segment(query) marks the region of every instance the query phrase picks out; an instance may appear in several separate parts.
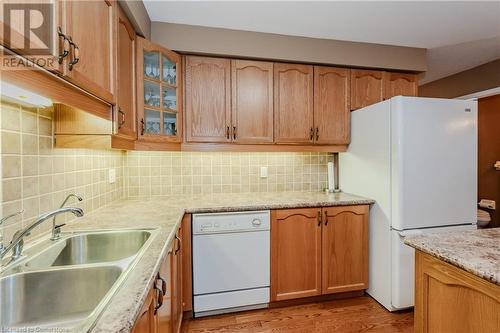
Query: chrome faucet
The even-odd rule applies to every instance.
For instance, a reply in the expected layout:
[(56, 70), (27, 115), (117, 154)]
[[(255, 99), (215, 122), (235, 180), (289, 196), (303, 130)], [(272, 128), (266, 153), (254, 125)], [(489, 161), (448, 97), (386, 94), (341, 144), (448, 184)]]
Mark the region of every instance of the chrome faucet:
[[(11, 218), (12, 218), (21, 214), (24, 213), (24, 210), (22, 210), (17, 212), (16, 212), (0, 219), (0, 225), (1, 225), (5, 222)], [(3, 237), (3, 233), (4, 232), (0, 233), (0, 253), (4, 250)]]
[(51, 218), (60, 214), (70, 212), (74, 214), (75, 216), (80, 217), (84, 215), (82, 208), (70, 207), (65, 208), (60, 208), (53, 211), (40, 216), (37, 220), (27, 227), (23, 229), (17, 231), (14, 235), (12, 240), (9, 245), (4, 248), (0, 253), (0, 267), (2, 260), (11, 249), (12, 251), (11, 261), (18, 259), (21, 256), (24, 244), (24, 237), (29, 235), (34, 228), (45, 221)]
[[(52, 235), (50, 239), (53, 240), (58, 240), (60, 237), (61, 229), (65, 224), (65, 223), (58, 225), (56, 223), (56, 216), (54, 216), (52, 222)], [(76, 194), (69, 194), (65, 199), (59, 208), (63, 208), (67, 202), (70, 198), (74, 197), (79, 201), (83, 201), (82, 197)]]

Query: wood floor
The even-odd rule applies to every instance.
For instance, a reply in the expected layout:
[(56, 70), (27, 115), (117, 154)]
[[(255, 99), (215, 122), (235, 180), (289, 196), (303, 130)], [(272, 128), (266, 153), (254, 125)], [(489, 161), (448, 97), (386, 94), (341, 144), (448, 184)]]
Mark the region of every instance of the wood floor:
[(257, 310), (225, 315), (203, 318), (186, 320), (183, 324), (182, 333), (222, 332), (227, 333), (267, 333), (274, 332), (299, 333), (350, 332), (413, 333), (413, 311), (391, 313), (367, 295), (354, 298), (274, 309)]

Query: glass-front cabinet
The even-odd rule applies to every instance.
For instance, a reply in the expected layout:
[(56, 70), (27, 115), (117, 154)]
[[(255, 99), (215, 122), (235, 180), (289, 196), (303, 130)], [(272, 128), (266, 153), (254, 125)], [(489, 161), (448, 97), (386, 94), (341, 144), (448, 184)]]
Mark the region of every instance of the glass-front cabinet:
[(181, 89), (182, 85), (181, 78), (181, 56), (173, 51), (166, 49), (143, 38), (138, 38), (137, 57), (137, 78), (139, 137), (141, 139), (152, 141), (157, 141), (180, 142), (182, 133), (182, 100)]

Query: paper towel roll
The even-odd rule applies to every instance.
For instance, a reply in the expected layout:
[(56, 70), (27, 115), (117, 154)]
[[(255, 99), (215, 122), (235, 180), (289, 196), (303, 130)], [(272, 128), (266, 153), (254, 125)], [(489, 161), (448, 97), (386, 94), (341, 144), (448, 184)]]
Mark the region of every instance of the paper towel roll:
[(329, 192), (333, 192), (334, 190), (334, 166), (333, 162), (328, 162), (327, 166), (328, 176), (328, 188)]

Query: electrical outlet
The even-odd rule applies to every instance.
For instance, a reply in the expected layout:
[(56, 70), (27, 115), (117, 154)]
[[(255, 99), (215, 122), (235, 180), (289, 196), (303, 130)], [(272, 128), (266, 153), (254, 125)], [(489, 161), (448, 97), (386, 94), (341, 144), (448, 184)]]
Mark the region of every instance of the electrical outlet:
[(112, 184), (116, 182), (116, 169), (112, 168), (113, 169), (109, 169), (108, 174), (108, 180), (109, 184)]
[(260, 178), (267, 178), (268, 176), (268, 167), (266, 166), (264, 166), (260, 168)]

